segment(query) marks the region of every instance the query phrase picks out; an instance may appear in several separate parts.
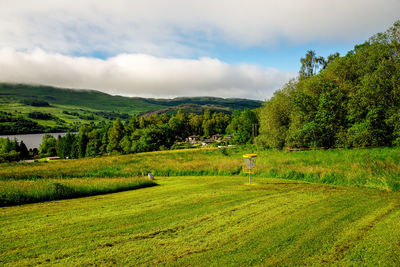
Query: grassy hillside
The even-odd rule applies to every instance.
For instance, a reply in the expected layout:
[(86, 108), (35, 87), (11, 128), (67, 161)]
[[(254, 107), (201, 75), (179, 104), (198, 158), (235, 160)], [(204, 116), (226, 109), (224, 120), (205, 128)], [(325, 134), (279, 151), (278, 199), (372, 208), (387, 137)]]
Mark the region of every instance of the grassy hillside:
[(212, 105), (206, 104), (208, 105), (192, 104), (179, 104), (179, 105), (167, 107), (167, 108), (160, 109), (153, 111), (146, 112), (141, 114), (143, 116), (149, 116), (153, 114), (160, 114), (165, 113), (169, 115), (175, 114), (177, 113), (179, 109), (186, 113), (192, 113), (201, 114), (205, 111), (203, 110), (209, 109), (213, 112), (232, 113), (232, 108), (221, 106), (216, 105)]
[(46, 86), (19, 85), (5, 84), (1, 84), (0, 89), (1, 97), (15, 103), (19, 103), (25, 100), (42, 100), (47, 102), (51, 105), (62, 106), (72, 106), (90, 110), (97, 110), (112, 111), (126, 113), (138, 113), (146, 111), (150, 109), (157, 109), (163, 106), (145, 102), (144, 99), (138, 98), (130, 98), (119, 96), (112, 96), (98, 91), (90, 90), (82, 90), (64, 89)]
[[(7, 118), (0, 119), (0, 134), (7, 134), (6, 129), (12, 129), (17, 132), (20, 128), (20, 133), (26, 133), (30, 129), (37, 128), (36, 132), (44, 131), (39, 126), (45, 127), (45, 131), (62, 131), (66, 129), (76, 128), (82, 124), (98, 123), (102, 121), (107, 122), (116, 118), (120, 118), (126, 120), (129, 116), (151, 112), (161, 113), (162, 112), (176, 112), (177, 108), (181, 108), (187, 112), (191, 112), (200, 113), (207, 109), (218, 112), (223, 112), (232, 113), (235, 109), (254, 108), (261, 107), (262, 102), (258, 101), (242, 99), (227, 99), (207, 97), (164, 99), (151, 99), (132, 97), (113, 96), (100, 92), (92, 90), (81, 90), (63, 89), (46, 86), (0, 84), (0, 111), (7, 112)], [(16, 121), (18, 117), (28, 121), (33, 121), (39, 125), (38, 127), (21, 127), (25, 122), (19, 122), (19, 126), (16, 126)], [(50, 114), (53, 118), (42, 119), (31, 116), (35, 112), (39, 112), (46, 115)]]
[(262, 102), (260, 101), (251, 100), (247, 99), (227, 98), (226, 99), (213, 97), (179, 97), (172, 99), (146, 99), (150, 103), (157, 104), (161, 104), (167, 106), (175, 106), (183, 104), (209, 105), (211, 108), (213, 105), (217, 106), (226, 107), (231, 109), (241, 109), (241, 110), (246, 108), (251, 109), (257, 108), (261, 106)]
[(247, 185), (247, 177), (227, 176), (187, 177), (158, 177), (157, 183), (161, 186), (100, 196), (10, 207), (0, 208), (0, 227), (2, 234), (0, 241), (0, 261), (2, 265), (13, 266), (46, 264), (51, 265), (127, 265), (210, 266), (279, 265), (398, 266), (400, 259), (400, 214), (398, 193), (382, 193), (374, 190), (358, 189), (266, 178), (255, 178), (253, 185)]

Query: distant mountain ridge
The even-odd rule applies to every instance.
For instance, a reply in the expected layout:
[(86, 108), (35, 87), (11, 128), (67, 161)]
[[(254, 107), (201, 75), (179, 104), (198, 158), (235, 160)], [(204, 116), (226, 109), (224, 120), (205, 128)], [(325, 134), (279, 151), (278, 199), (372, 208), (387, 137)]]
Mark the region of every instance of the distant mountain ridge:
[[(125, 120), (134, 115), (145, 115), (164, 113), (173, 113), (180, 109), (186, 112), (201, 113), (208, 108), (213, 112), (231, 113), (235, 110), (254, 109), (262, 106), (263, 101), (235, 98), (201, 97), (179, 97), (171, 99), (115, 96), (95, 90), (79, 89), (68, 89), (49, 86), (35, 85), (0, 83), (0, 110), (2, 114), (0, 118), (0, 134), (21, 133), (29, 133), (29, 128), (37, 129), (33, 132), (44, 131), (63, 131), (75, 128), (82, 124), (98, 123), (102, 121), (108, 122), (118, 117)], [(31, 125), (25, 129), (20, 130), (24, 124)], [(32, 121), (38, 123), (37, 127), (32, 126)]]

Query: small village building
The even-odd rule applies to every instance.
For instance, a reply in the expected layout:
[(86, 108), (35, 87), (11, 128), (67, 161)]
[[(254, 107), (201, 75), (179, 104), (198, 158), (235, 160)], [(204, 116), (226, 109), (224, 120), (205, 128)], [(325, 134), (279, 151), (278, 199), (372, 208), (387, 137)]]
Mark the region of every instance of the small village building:
[(200, 141), (200, 137), (196, 135), (191, 135), (193, 136), (189, 136), (188, 139), (189, 143), (195, 143)]
[(213, 140), (217, 141), (218, 140), (222, 140), (223, 136), (220, 134), (214, 134), (216, 135), (212, 135), (211, 138)]
[(57, 156), (52, 156), (54, 157), (49, 157), (45, 158), (49, 161), (52, 160), (57, 160), (61, 159), (61, 158)]
[(215, 140), (211, 139), (206, 139), (204, 140), (203, 140), (202, 144), (203, 146), (207, 146), (208, 145), (217, 142)]
[(231, 141), (233, 139), (233, 135), (231, 134), (226, 136), (225, 136), (224, 140), (227, 141)]

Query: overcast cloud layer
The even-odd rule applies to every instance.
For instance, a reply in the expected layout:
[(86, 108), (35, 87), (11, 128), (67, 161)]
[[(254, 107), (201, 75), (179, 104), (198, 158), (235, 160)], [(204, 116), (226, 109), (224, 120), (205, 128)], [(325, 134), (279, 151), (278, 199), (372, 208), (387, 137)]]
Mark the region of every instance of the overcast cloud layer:
[(82, 89), (97, 89), (107, 93), (120, 95), (150, 97), (201, 96), (237, 97), (259, 99), (263, 99), (272, 95), (273, 91), (287, 81), (295, 73), (286, 73), (270, 68), (266, 69), (253, 65), (243, 65), (233, 66), (212, 58), (202, 58), (198, 60), (174, 59), (155, 57), (143, 54), (122, 54), (105, 60), (83, 57), (70, 57), (58, 54), (50, 54), (40, 50), (29, 53), (16, 52), (12, 49), (0, 49), (0, 80), (7, 82), (14, 82), (40, 84)]
[(356, 40), (387, 28), (399, 17), (400, 0), (285, 0), (217, 0), (192, 1), (188, 0), (148, 0), (144, 1), (124, 0), (103, 1), (99, 0), (72, 1), (56, 0), (0, 0), (0, 45), (21, 49), (33, 49), (39, 47), (47, 51), (66, 53), (73, 52), (107, 51), (114, 54), (125, 52), (137, 52), (165, 56), (190, 54), (194, 43), (197, 50), (203, 44), (205, 49), (212, 42), (224, 42), (234, 45), (251, 46), (258, 45), (262, 46), (275, 45), (280, 39), (286, 39), (294, 43), (317, 41), (331, 41)]
[[(293, 75), (270, 68), (265, 69), (250, 65), (230, 66), (216, 59), (206, 58), (208, 49), (222, 44), (231, 47), (277, 47), (284, 42), (293, 45), (313, 42), (332, 43), (361, 40), (386, 29), (399, 18), (400, 0), (246, 0), (204, 0), (200, 1), (180, 0), (148, 0), (144, 1), (126, 0), (103, 1), (99, 0), (71, 1), (57, 0), (0, 0), (0, 67), (0, 81), (33, 82), (69, 87), (90, 88), (126, 95), (152, 95), (156, 96), (203, 95), (234, 96), (260, 98), (267, 97)], [(99, 55), (106, 56), (107, 60), (95, 59)], [(186, 60), (181, 58), (200, 58), (197, 60)], [(87, 57), (77, 58), (80, 54)]]

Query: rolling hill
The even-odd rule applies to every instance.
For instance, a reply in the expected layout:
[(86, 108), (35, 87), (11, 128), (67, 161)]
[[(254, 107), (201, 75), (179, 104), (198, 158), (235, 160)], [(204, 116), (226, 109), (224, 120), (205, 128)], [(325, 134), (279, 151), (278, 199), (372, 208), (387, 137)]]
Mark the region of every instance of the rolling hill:
[(37, 132), (63, 131), (77, 129), (80, 125), (103, 122), (108, 122), (117, 118), (126, 120), (133, 115), (149, 115), (153, 113), (173, 113), (180, 109), (186, 112), (201, 113), (208, 108), (213, 112), (231, 113), (237, 109), (253, 109), (262, 106), (262, 101), (245, 99), (206, 97), (182, 97), (171, 99), (162, 99), (116, 96), (93, 90), (86, 90), (68, 89), (45, 86), (0, 83), (0, 134), (32, 133)]

